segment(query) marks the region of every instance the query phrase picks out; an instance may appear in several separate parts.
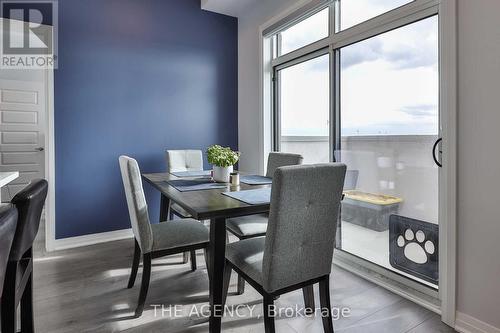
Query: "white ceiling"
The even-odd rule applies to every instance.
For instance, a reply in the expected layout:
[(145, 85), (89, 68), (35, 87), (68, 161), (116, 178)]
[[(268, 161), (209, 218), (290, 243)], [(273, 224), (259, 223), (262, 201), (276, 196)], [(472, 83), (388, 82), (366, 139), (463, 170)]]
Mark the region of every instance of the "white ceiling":
[(201, 0), (201, 8), (205, 10), (211, 11), (236, 17), (238, 17), (243, 14), (246, 10), (259, 1), (260, 0)]

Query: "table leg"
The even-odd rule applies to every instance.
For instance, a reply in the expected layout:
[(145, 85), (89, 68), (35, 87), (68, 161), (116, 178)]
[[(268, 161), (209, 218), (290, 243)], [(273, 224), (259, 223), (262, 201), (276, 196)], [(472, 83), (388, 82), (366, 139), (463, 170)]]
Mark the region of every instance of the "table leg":
[(209, 329), (210, 333), (219, 332), (221, 331), (221, 321), (223, 313), (222, 303), (223, 295), (223, 278), (225, 262), (226, 225), (225, 218), (217, 218), (210, 221), (210, 233), (209, 256), (210, 268), (211, 275), (209, 284), (211, 313), (209, 324)]
[(169, 219), (170, 209), (170, 199), (163, 194), (161, 194), (160, 207), (160, 215), (159, 222), (163, 222), (168, 220)]

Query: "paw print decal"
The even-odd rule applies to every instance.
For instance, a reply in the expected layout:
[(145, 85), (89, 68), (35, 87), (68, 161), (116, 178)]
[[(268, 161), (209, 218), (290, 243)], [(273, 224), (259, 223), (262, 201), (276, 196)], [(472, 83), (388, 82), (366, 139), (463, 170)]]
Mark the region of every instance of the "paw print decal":
[(439, 278), (439, 252), (439, 228), (438, 224), (432, 223), (395, 214), (391, 214), (389, 221), (389, 261), (392, 267), (421, 279), (437, 285)]
[(429, 255), (435, 254), (435, 247), (434, 243), (430, 240), (426, 240), (425, 234), (422, 230), (418, 230), (415, 234), (413, 230), (408, 228), (404, 233), (404, 235), (400, 235), (397, 239), (397, 244), (400, 248), (404, 248), (404, 254), (406, 258), (418, 264), (426, 264), (429, 260)]

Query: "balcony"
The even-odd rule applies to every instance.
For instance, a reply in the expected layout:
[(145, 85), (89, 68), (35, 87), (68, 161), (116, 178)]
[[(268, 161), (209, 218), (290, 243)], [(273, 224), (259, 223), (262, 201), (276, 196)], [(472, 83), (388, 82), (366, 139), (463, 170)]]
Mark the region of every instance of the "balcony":
[[(402, 199), (397, 209), (397, 215), (435, 224), (438, 222), (438, 169), (432, 158), (432, 147), (438, 137), (431, 135), (378, 135), (374, 136), (342, 136), (341, 151), (334, 152), (336, 159), (346, 164), (349, 171), (355, 171), (357, 178), (349, 180), (351, 189), (374, 194), (382, 194)], [(428, 283), (413, 276), (400, 271), (391, 266), (389, 259), (389, 230), (377, 231), (365, 226), (348, 222), (343, 219), (341, 226), (341, 246), (343, 250), (424, 283)], [(327, 136), (284, 136), (281, 141), (281, 150), (285, 152), (295, 152), (304, 155), (304, 163), (320, 163), (329, 161), (329, 141)]]

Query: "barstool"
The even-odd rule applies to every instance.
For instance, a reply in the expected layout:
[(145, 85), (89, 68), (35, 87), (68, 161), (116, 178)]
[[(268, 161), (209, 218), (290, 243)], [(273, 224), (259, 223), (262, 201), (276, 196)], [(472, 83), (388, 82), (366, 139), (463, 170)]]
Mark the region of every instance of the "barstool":
[(17, 210), (13, 205), (9, 204), (0, 205), (0, 300), (2, 297), (3, 287), (7, 265), (10, 251), (16, 228), (18, 215)]
[(33, 253), (32, 249), (33, 243), (38, 231), (41, 215), (47, 194), (48, 184), (46, 180), (43, 179), (34, 180), (12, 199), (12, 203), (17, 208), (18, 214), (18, 221), (8, 261), (1, 305), (1, 319), (2, 333), (17, 333), (16, 311), (19, 304), (21, 305), (21, 332), (28, 333), (34, 332), (33, 301), (33, 292), (32, 288), (33, 280)]

